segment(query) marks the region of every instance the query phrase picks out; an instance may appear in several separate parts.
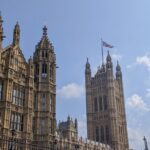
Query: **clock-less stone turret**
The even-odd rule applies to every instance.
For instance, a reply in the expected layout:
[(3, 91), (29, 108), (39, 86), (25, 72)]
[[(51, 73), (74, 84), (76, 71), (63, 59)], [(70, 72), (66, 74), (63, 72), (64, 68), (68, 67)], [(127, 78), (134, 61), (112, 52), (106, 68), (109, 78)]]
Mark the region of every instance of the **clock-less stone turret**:
[(116, 150), (128, 150), (128, 142), (127, 127), (125, 110), (124, 97), (123, 85), (121, 68), (118, 62), (117, 61), (116, 73), (116, 77), (114, 77), (113, 72), (113, 66), (112, 59), (109, 53), (110, 52), (108, 52), (106, 60), (106, 64), (102, 64), (102, 67), (98, 69), (93, 78), (91, 75), (91, 70), (89, 61), (87, 59), (85, 71), (86, 95), (86, 100), (87, 122), (87, 134), (89, 139), (92, 140), (103, 143), (108, 144), (113, 148)]

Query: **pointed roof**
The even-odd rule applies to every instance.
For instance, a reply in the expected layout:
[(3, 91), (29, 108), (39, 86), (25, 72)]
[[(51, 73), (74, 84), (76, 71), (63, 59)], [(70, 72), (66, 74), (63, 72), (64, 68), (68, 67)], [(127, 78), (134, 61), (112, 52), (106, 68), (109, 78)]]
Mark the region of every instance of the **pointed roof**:
[(46, 26), (44, 26), (43, 29), (43, 33), (42, 37), (40, 41), (37, 45), (37, 48), (48, 49), (52, 49), (53, 51), (53, 47), (52, 44), (49, 40), (47, 34), (47, 30), (48, 30)]
[(109, 52), (108, 50), (107, 59), (106, 57), (107, 62), (111, 62), (111, 57)]
[(119, 63), (119, 61), (117, 61), (116, 71), (121, 71), (121, 67)]

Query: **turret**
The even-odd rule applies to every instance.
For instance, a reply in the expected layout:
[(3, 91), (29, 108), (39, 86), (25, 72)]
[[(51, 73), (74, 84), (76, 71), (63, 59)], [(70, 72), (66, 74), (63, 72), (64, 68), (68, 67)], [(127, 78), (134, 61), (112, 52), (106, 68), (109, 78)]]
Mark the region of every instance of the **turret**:
[(143, 139), (144, 141), (144, 146), (145, 146), (144, 150), (148, 150), (147, 139), (146, 140), (145, 135)]
[(29, 69), (28, 67), (28, 72), (29, 76), (32, 76), (33, 78), (34, 74), (33, 61), (32, 57), (30, 56), (29, 60), (28, 61)]
[(78, 129), (78, 123), (76, 118), (75, 120), (75, 127), (77, 131)]
[(5, 37), (3, 32), (3, 28), (2, 23), (3, 25), (3, 20), (1, 14), (0, 15), (0, 51), (2, 47), (2, 42)]
[(85, 66), (85, 71), (86, 85), (90, 84), (89, 83), (91, 78), (91, 71), (90, 64), (88, 59), (87, 57), (86, 68)]
[(13, 38), (13, 44), (14, 46), (19, 45), (20, 39), (20, 27), (18, 23), (19, 22), (17, 22), (14, 29)]
[(116, 73), (116, 79), (118, 79), (122, 78), (121, 66), (120, 66), (118, 61), (117, 60)]
[(87, 74), (91, 75), (90, 63), (89, 62), (88, 57), (87, 60), (86, 65), (85, 74)]
[(106, 68), (108, 69), (112, 69), (113, 65), (112, 63), (112, 59), (110, 55), (109, 50), (106, 58)]

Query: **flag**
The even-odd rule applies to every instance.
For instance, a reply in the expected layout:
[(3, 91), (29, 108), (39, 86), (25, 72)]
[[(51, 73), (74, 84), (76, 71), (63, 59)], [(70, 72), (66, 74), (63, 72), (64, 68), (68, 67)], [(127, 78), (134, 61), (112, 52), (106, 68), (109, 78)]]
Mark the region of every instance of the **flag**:
[(110, 48), (111, 48), (115, 47), (103, 41), (102, 42), (102, 46)]

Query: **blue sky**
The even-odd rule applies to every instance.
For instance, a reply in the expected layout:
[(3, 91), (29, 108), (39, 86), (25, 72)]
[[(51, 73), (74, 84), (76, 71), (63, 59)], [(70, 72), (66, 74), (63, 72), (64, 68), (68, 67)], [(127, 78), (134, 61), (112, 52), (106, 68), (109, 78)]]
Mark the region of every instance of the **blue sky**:
[[(25, 1), (15, 0), (11, 1), (7, 0), (0, 0), (0, 9), (2, 13), (4, 21), (4, 30), (6, 37), (3, 45), (4, 47), (12, 42), (12, 35), (14, 26), (17, 20), (19, 22), (21, 29), (21, 48), (27, 60), (32, 55), (35, 49), (35, 46), (40, 39), (42, 34), (42, 28), (45, 23), (48, 27), (49, 40), (53, 43), (57, 58), (57, 64), (59, 68), (57, 71), (57, 120), (65, 120), (69, 113), (73, 118), (77, 117), (79, 121), (79, 125), (80, 135), (86, 137), (85, 122), (85, 104), (84, 81), (84, 73), (86, 57), (88, 57), (91, 64), (93, 74), (101, 63), (100, 41), (101, 37), (106, 41), (114, 45), (116, 47), (110, 51), (113, 58), (115, 67), (118, 58), (122, 67), (124, 82), (125, 99), (127, 116), (130, 147), (141, 150), (143, 146), (142, 138), (145, 135), (150, 142), (150, 121), (149, 117), (150, 109), (150, 42), (150, 0), (115, 0), (111, 1), (107, 0), (29, 0), (23, 0)], [(105, 56), (107, 50), (105, 48)]]

